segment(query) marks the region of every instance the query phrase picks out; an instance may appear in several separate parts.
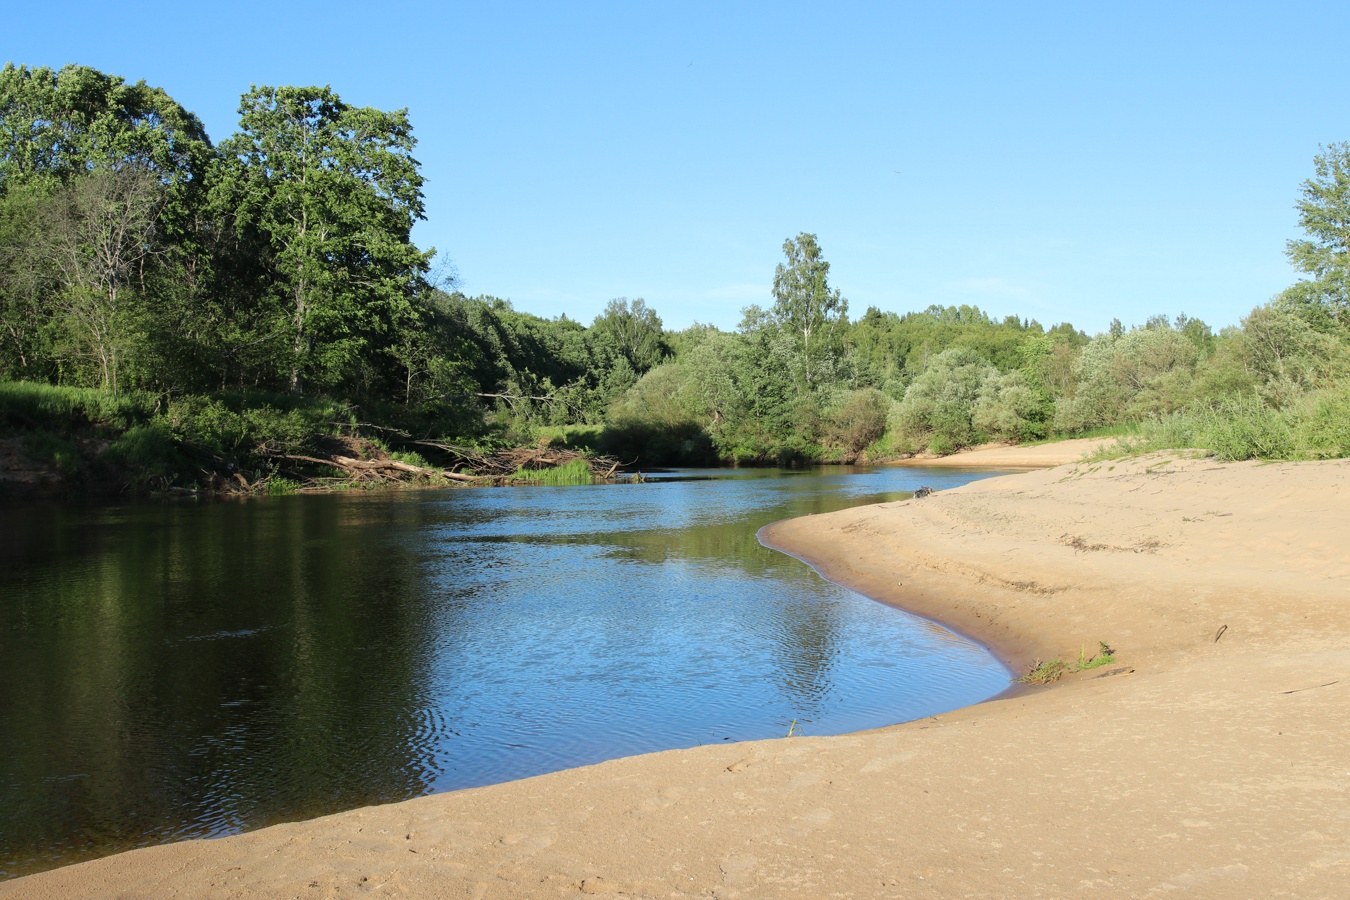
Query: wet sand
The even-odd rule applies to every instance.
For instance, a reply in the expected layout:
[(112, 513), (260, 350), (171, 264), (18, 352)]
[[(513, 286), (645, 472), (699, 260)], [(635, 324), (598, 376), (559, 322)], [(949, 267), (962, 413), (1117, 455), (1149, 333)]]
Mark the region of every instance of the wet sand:
[(1094, 890), (1133, 898), (1176, 893), (1194, 897), (1346, 897), (1350, 889), (1350, 461), (1270, 465), (1228, 464), (1163, 454), (1126, 462), (1068, 466), (989, 479), (933, 496), (778, 523), (765, 530), (764, 540), (808, 560), (830, 578), (945, 622), (986, 643), (1019, 670), (1038, 658), (1075, 659), (1106, 641), (1119, 651), (1116, 663), (949, 714), (860, 734), (718, 745), (642, 756), (505, 784), (360, 810), (223, 839), (154, 847), (0, 884), (0, 897), (338, 897), (342, 896), (563, 897), (591, 894), (636, 897), (1054, 897)]

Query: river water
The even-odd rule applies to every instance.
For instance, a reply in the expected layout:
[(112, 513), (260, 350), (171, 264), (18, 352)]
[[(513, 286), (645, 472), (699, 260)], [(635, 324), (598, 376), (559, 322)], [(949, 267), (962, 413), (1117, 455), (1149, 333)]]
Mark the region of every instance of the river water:
[(687, 471), (655, 476), (647, 484), (295, 496), (247, 501), (83, 507), (32, 505), (0, 509), (0, 879), (137, 846), (244, 830), (366, 805), (517, 778), (642, 752), (726, 741), (841, 733), (922, 717), (982, 700), (1007, 687), (1009, 675), (985, 650), (935, 625), (827, 583), (802, 563), (757, 544), (756, 529), (776, 519), (907, 497), (918, 485), (945, 489), (991, 473), (833, 467), (806, 471), (739, 470)]

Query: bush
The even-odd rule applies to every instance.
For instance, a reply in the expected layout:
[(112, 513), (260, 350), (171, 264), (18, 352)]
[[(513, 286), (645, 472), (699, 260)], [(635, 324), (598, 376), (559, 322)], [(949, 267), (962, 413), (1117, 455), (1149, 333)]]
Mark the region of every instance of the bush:
[(845, 392), (836, 398), (825, 425), (825, 437), (828, 442), (844, 450), (847, 455), (855, 457), (863, 450), (881, 438), (885, 431), (892, 400), (879, 390), (869, 388)]
[(188, 396), (170, 403), (167, 416), (168, 427), (177, 439), (227, 457), (242, 453), (251, 453), (261, 449), (274, 453), (302, 454), (312, 449), (320, 437), (332, 433), (337, 412), (331, 403), (321, 400), (290, 402), (287, 408), (279, 409), (272, 405), (273, 398), (238, 396), (215, 398), (203, 396)]
[(1350, 455), (1350, 382), (1343, 382), (1335, 387), (1310, 393), (1299, 399), (1292, 411), (1296, 423), (1296, 434), (1300, 455), (1312, 459), (1344, 458)]
[(1044, 393), (1033, 388), (1022, 371), (1016, 370), (995, 378), (985, 379), (972, 411), (971, 422), (974, 429), (991, 437), (1011, 441), (1026, 441), (1043, 439), (1047, 434), (1052, 405)]
[(688, 368), (678, 364), (669, 363), (652, 369), (612, 404), (606, 424), (596, 440), (597, 447), (604, 453), (646, 465), (707, 465), (716, 463), (718, 456), (693, 397), (693, 389)]
[(927, 369), (910, 384), (901, 403), (896, 406), (891, 415), (890, 424), (904, 439), (942, 449), (933, 452), (950, 452), (976, 440), (977, 432), (972, 420), (975, 405), (985, 381), (999, 377), (998, 370), (987, 364), (977, 352), (966, 348), (953, 347), (942, 352), (929, 361)]
[(142, 480), (157, 477), (170, 478), (185, 465), (170, 432), (159, 423), (132, 427), (111, 443), (104, 452), (104, 459), (128, 470)]
[(1064, 433), (1080, 432), (1093, 427), (1116, 424), (1123, 421), (1167, 414), (1185, 405), (1191, 398), (1191, 385), (1200, 353), (1196, 345), (1182, 333), (1167, 327), (1136, 328), (1123, 334), (1102, 334), (1092, 339), (1072, 366), (1077, 385), (1072, 396), (1061, 397), (1055, 404), (1054, 430)]
[(1197, 414), (1201, 422), (1198, 437), (1203, 446), (1220, 458), (1234, 461), (1250, 459), (1289, 459), (1294, 457), (1296, 442), (1290, 424), (1280, 412), (1250, 395), (1241, 395), (1219, 403), (1214, 409)]

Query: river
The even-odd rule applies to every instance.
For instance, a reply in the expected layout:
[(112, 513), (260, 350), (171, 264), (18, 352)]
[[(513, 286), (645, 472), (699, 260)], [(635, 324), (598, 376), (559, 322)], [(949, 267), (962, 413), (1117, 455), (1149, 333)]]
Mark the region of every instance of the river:
[(712, 470), (654, 474), (646, 484), (338, 494), (214, 502), (106, 506), (28, 505), (0, 508), (0, 879), (153, 843), (226, 834), (375, 803), (498, 782), (638, 753), (717, 742), (848, 732), (926, 716), (982, 700), (1006, 688), (1010, 675), (988, 652), (944, 629), (826, 582), (802, 563), (757, 544), (756, 529), (781, 518), (903, 498), (923, 483), (941, 490), (990, 474), (943, 470), (832, 467), (806, 471)]

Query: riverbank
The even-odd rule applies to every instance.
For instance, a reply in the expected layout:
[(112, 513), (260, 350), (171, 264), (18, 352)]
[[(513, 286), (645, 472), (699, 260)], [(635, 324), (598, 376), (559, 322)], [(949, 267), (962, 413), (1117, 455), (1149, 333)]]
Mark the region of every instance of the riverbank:
[(1011, 444), (985, 444), (940, 456), (929, 452), (889, 463), (891, 465), (933, 468), (986, 468), (1007, 469), (1046, 468), (1075, 463), (1086, 455), (1114, 442), (1113, 438), (1084, 438), (1062, 440), (1033, 445)]
[(953, 625), (986, 642), (1014, 666), (1113, 644), (1118, 663), (941, 716), (861, 734), (717, 745), (629, 758), (512, 783), (375, 807), (218, 840), (154, 847), (0, 884), (0, 896), (345, 896), (377, 890), (400, 896), (554, 897), (584, 893), (650, 897), (951, 896), (1059, 896), (1092, 888), (1135, 897), (1184, 890), (1194, 897), (1350, 895), (1350, 754), (1343, 737), (1350, 732), (1350, 550), (1350, 461), (1239, 465), (1156, 454), (1134, 460), (1065, 467), (990, 479), (928, 497), (794, 520), (766, 528), (765, 541), (807, 559), (832, 578)]

